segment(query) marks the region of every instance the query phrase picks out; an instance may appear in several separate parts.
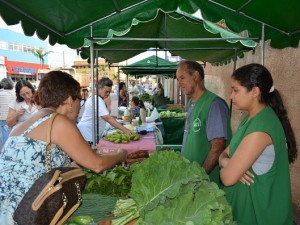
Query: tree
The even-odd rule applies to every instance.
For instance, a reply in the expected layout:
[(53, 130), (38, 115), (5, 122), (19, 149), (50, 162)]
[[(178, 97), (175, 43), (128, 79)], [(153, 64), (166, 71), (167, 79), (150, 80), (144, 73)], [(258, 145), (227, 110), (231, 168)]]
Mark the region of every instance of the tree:
[(44, 64), (45, 58), (49, 53), (52, 53), (52, 51), (50, 51), (44, 52), (44, 49), (42, 48), (37, 48), (39, 49), (35, 49), (31, 52), (38, 58), (39, 58), (40, 62), (41, 69), (42, 68)]
[[(44, 49), (42, 48), (37, 48), (39, 49), (35, 49), (32, 51), (33, 55), (35, 55), (38, 59), (39, 57), (40, 63), (40, 69), (42, 69), (45, 61), (45, 58), (48, 54), (52, 52), (53, 51), (50, 51), (44, 52)], [(38, 81), (38, 76), (36, 78)]]

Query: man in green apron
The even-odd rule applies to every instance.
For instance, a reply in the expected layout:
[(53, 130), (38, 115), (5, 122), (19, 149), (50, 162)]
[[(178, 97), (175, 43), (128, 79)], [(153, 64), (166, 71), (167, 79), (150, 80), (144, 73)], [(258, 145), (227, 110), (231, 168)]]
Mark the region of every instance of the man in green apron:
[(182, 155), (191, 161), (196, 161), (202, 166), (209, 175), (211, 180), (215, 182), (220, 186), (220, 183), (218, 161), (219, 156), (229, 143), (231, 138), (231, 132), (229, 112), (226, 102), (215, 94), (206, 89), (204, 85), (204, 71), (202, 67), (199, 63), (192, 61), (184, 61), (179, 64), (176, 74), (177, 79), (182, 90), (190, 99), (188, 103), (188, 108), (182, 147), (181, 151)]

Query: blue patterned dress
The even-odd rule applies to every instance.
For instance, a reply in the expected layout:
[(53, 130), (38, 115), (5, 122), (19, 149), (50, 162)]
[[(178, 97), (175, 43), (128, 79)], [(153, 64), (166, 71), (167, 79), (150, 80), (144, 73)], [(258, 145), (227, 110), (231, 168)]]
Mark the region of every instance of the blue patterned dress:
[[(24, 133), (19, 136), (13, 136), (9, 137), (0, 154), (0, 225), (13, 225), (17, 224), (13, 220), (13, 214), (17, 206), (25, 194), (33, 184), (42, 174), (46, 172), (45, 159), (46, 142), (25, 137), (28, 133), (34, 129), (40, 124), (50, 118), (51, 113), (32, 124)], [(61, 150), (56, 146), (51, 149), (51, 167), (68, 166), (70, 165), (70, 158)]]

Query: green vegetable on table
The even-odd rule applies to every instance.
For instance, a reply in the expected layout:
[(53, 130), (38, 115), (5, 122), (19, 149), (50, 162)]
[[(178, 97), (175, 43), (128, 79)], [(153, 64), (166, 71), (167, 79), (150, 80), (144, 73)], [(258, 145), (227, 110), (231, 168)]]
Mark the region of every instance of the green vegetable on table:
[(133, 166), (132, 185), (129, 197), (135, 202), (136, 206), (130, 205), (130, 209), (119, 218), (112, 221), (114, 225), (118, 225), (125, 224), (133, 219), (138, 218), (136, 225), (143, 224), (177, 224), (200, 225), (205, 225), (236, 224), (233, 220), (230, 207), (226, 201), (225, 194), (215, 183), (209, 181), (209, 177), (204, 170), (197, 162), (190, 162), (179, 154), (171, 151), (161, 151), (151, 154), (149, 158), (140, 163)]
[(152, 96), (147, 93), (142, 93), (144, 94), (139, 95), (139, 99), (140, 99), (144, 102), (151, 102), (152, 100)]
[(72, 219), (65, 223), (63, 224), (66, 225), (95, 225), (93, 218), (89, 216), (75, 216), (77, 217), (72, 217)]
[(70, 219), (71, 223), (72, 222), (74, 217), (83, 216), (87, 216), (92, 217), (96, 224), (100, 221), (104, 220), (109, 219), (113, 216), (111, 212), (113, 211), (117, 201), (120, 198), (111, 196), (104, 195), (98, 194), (90, 193), (88, 194), (83, 194), (82, 197), (82, 202), (81, 206), (77, 209)]
[(159, 112), (159, 117), (162, 118), (184, 118), (186, 117), (186, 113), (184, 112), (174, 112), (167, 110), (165, 111), (163, 111)]
[(97, 193), (99, 194), (112, 196), (121, 197), (127, 196), (131, 188), (131, 179), (133, 171), (128, 168), (125, 168), (121, 166), (117, 166), (112, 169), (98, 174), (93, 172), (89, 170), (85, 170), (85, 171), (87, 178), (87, 182), (84, 189), (84, 193)]
[(135, 133), (131, 134), (132, 135), (126, 134), (120, 131), (116, 131), (116, 132), (109, 134), (107, 134), (104, 138), (104, 140), (116, 143), (122, 143), (126, 144), (130, 142), (130, 140), (136, 141), (139, 140), (139, 134)]

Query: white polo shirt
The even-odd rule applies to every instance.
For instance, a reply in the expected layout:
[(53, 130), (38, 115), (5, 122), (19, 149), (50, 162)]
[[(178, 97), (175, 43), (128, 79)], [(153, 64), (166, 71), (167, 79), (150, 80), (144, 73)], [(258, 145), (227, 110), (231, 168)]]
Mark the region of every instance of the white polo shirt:
[[(93, 130), (92, 126), (93, 122), (92, 113), (92, 97), (90, 97), (86, 100), (85, 105), (84, 111), (83, 113), (80, 121), (77, 125), (81, 133), (86, 141), (88, 141), (92, 142), (93, 140), (93, 135), (92, 130)], [(106, 105), (104, 101), (101, 97), (98, 96), (98, 107), (99, 127), (99, 133), (100, 137), (101, 137), (106, 125), (106, 121), (101, 117), (104, 116), (109, 115), (109, 113), (106, 107)], [(95, 97), (95, 108), (96, 106), (96, 95)]]

